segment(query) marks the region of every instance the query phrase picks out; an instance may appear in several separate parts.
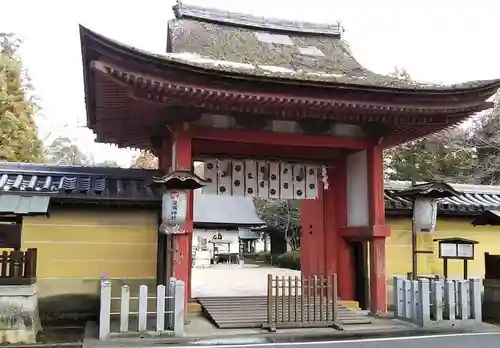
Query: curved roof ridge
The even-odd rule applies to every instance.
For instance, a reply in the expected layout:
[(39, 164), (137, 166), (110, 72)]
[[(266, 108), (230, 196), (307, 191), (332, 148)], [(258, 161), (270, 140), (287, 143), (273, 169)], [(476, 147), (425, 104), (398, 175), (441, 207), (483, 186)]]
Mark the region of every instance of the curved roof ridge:
[(343, 28), (340, 21), (328, 24), (289, 20), (266, 17), (255, 16), (248, 14), (226, 11), (213, 8), (207, 8), (199, 6), (189, 5), (183, 3), (178, 0), (173, 7), (174, 14), (177, 19), (187, 18), (196, 20), (213, 22), (235, 26), (254, 28), (277, 31), (303, 33), (321, 35), (327, 35), (340, 37), (343, 32)]

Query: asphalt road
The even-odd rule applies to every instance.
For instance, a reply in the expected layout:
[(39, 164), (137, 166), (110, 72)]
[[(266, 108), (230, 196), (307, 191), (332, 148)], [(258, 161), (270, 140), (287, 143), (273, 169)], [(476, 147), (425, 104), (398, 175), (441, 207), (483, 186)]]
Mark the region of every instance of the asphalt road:
[(493, 333), (479, 333), (429, 336), (386, 338), (359, 340), (329, 341), (302, 342), (276, 343), (244, 343), (240, 344), (227, 342), (219, 342), (213, 345), (207, 345), (185, 346), (190, 348), (194, 347), (198, 348), (202, 347), (207, 348), (211, 347), (216, 348), (269, 348), (273, 347), (314, 348), (423, 348), (470, 348), (474, 347), (487, 348), (500, 348), (500, 331)]

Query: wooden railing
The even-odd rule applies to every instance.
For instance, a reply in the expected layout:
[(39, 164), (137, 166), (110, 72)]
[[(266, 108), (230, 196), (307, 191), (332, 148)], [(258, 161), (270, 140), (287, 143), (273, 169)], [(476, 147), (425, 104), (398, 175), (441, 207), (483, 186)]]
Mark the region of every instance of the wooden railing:
[(24, 251), (19, 250), (3, 251), (0, 255), (0, 285), (30, 285), (36, 283), (37, 253), (37, 249), (31, 248)]
[(267, 322), (265, 326), (269, 331), (274, 331), (279, 328), (329, 327), (341, 329), (337, 324), (337, 311), (338, 307), (337, 298), (337, 279), (335, 274), (330, 276), (314, 276), (302, 278), (296, 277), (274, 277), (269, 273), (267, 283)]

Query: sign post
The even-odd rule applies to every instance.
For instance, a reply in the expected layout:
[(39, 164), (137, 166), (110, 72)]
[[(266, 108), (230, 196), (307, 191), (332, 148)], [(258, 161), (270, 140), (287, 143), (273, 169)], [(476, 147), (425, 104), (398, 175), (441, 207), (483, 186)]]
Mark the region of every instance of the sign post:
[(164, 192), (162, 196), (162, 232), (166, 234), (174, 234), (185, 233), (185, 225), (187, 218), (188, 192), (185, 190), (170, 190)]
[(468, 276), (468, 261), (474, 259), (474, 246), (479, 243), (478, 241), (457, 237), (452, 238), (436, 239), (433, 241), (438, 242), (439, 252), (439, 258), (443, 259), (443, 274), (446, 279), (448, 276), (448, 260), (463, 260), (463, 279), (467, 280)]

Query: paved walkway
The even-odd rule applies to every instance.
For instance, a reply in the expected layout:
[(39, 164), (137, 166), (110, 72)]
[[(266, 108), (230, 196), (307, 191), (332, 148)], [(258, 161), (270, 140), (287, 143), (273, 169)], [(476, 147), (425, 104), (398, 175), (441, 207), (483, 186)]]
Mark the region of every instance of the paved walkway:
[(269, 267), (257, 267), (233, 265), (219, 265), (209, 268), (192, 268), (192, 297), (236, 296), (265, 296), (267, 292), (267, 275), (270, 274), (274, 276), (300, 276), (300, 271)]

